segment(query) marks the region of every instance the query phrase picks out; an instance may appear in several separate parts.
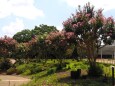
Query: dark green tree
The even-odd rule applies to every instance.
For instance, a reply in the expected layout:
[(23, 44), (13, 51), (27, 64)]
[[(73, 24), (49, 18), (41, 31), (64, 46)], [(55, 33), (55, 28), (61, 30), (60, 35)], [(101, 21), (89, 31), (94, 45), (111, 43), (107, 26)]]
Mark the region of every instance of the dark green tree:
[(25, 30), (20, 31), (22, 32), (17, 32), (13, 37), (13, 39), (18, 40), (16, 41), (20, 43), (23, 42), (27, 42), (31, 40), (32, 38), (31, 31), (29, 29), (25, 29)]
[(48, 25), (41, 24), (41, 26), (40, 24), (38, 28), (38, 26), (34, 26), (36, 27), (31, 31), (33, 36), (36, 35), (40, 35), (47, 34), (53, 31), (57, 31), (56, 27), (52, 26), (48, 26)]

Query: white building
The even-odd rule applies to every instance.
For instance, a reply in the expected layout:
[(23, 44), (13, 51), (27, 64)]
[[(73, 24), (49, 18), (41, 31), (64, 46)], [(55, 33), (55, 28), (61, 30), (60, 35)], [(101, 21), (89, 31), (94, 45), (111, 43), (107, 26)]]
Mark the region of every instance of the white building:
[(111, 57), (115, 59), (115, 40), (114, 43), (111, 45), (107, 45), (99, 50), (99, 54), (102, 59), (104, 56)]

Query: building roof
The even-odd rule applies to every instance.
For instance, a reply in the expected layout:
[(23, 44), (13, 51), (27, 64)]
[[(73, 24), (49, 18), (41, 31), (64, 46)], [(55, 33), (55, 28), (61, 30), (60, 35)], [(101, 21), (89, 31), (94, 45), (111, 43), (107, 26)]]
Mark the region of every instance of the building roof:
[(105, 55), (113, 55), (114, 54), (115, 46), (115, 40), (112, 45), (107, 45), (99, 50), (99, 54), (101, 54), (101, 50), (102, 50), (102, 54)]

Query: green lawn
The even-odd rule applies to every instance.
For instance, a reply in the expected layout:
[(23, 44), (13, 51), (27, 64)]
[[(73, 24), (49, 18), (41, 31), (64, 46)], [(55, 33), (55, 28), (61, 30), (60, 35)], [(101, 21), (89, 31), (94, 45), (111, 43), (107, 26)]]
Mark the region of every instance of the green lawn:
[[(63, 67), (62, 70), (58, 71), (56, 71), (56, 68), (58, 63), (56, 60), (54, 64), (54, 61), (48, 60), (46, 64), (41, 63), (43, 62), (37, 63), (36, 64), (38, 65), (38, 69), (39, 67), (43, 69), (35, 74), (28, 74), (31, 78), (33, 80), (29, 83), (25, 85), (22, 86), (111, 86), (111, 82), (110, 78), (108, 78), (107, 82), (103, 82), (104, 78), (105, 77), (96, 78), (92, 78), (88, 77), (85, 79), (84, 79), (81, 77), (80, 79), (76, 79), (76, 80), (71, 79), (70, 74), (71, 69), (67, 67), (67, 64), (71, 65), (70, 66), (74, 64), (76, 64), (77, 66), (78, 68), (82, 66), (78, 66), (79, 65), (81, 65), (81, 63), (86, 65), (87, 66), (88, 66), (87, 62), (83, 61), (77, 62), (76, 60), (72, 61), (74, 60), (67, 60), (65, 61), (66, 65), (66, 66)], [(111, 70), (109, 70), (110, 66), (111, 65), (105, 64), (104, 65), (104, 75), (105, 73), (108, 77), (111, 77)], [(87, 74), (85, 68), (86, 68), (88, 67), (83, 67), (85, 71), (82, 72), (82, 75), (86, 75)], [(28, 63), (30, 64), (25, 64), (27, 65), (31, 65), (36, 63)], [(26, 75), (26, 73), (22, 73), (22, 75)], [(28, 69), (31, 70), (31, 68)]]

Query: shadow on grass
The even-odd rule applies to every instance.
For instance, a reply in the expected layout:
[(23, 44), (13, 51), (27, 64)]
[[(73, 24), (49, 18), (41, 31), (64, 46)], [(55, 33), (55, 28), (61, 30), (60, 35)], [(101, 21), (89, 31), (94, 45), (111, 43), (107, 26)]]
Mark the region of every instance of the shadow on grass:
[(82, 79), (82, 78), (74, 80), (70, 78), (72, 77), (65, 77), (63, 78), (58, 79), (58, 82), (63, 84), (67, 84), (69, 86), (111, 86), (111, 81), (108, 77), (108, 81), (106, 82), (103, 81), (103, 78), (92, 78)]
[(71, 77), (69, 76), (66, 77), (58, 79), (58, 82), (63, 84), (67, 84), (69, 86), (76, 86), (77, 85), (76, 80), (71, 79)]

